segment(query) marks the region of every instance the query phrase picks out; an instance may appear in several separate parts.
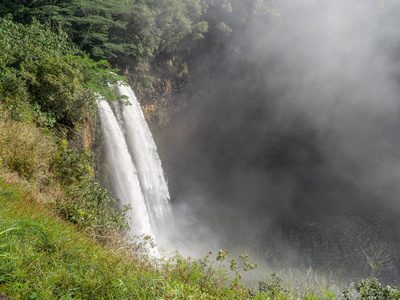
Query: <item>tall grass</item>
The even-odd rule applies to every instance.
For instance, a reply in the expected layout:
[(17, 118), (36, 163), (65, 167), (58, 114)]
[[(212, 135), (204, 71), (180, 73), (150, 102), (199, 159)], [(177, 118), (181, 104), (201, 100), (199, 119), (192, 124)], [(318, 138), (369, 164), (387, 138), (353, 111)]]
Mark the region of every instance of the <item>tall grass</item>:
[(9, 120), (5, 112), (0, 111), (0, 156), (2, 165), (11, 170), (17, 171), (19, 175), (29, 179), (44, 182), (48, 180), (53, 175), (50, 171), (50, 164), (53, 158), (56, 148), (54, 144), (46, 134), (44, 134), (43, 129), (38, 128), (33, 124)]
[[(0, 106), (0, 175), (6, 172), (6, 177), (11, 178), (11, 182), (24, 182), (25, 188), (35, 195), (36, 199), (40, 198), (40, 202), (52, 203), (54, 208), (60, 216), (77, 224), (82, 228), (88, 228), (90, 233), (97, 236), (104, 236), (113, 231), (127, 228), (127, 224), (124, 211), (118, 211), (118, 200), (111, 197), (109, 192), (94, 180), (93, 159), (93, 153), (88, 149), (70, 149), (66, 140), (58, 138), (46, 128), (39, 127), (32, 123), (12, 120), (8, 111), (2, 111)], [(14, 177), (10, 174), (19, 175)]]
[[(30, 199), (23, 190), (0, 180), (0, 197), (2, 205), (0, 209), (0, 284), (0, 290), (14, 299), (243, 299), (250, 294), (248, 290), (229, 285), (219, 286), (221, 273), (217, 273), (206, 267), (207, 272), (202, 272), (201, 261), (193, 262), (189, 260), (177, 257), (161, 264), (150, 263), (129, 250), (121, 244), (117, 247), (104, 247), (69, 224), (48, 213)], [(201, 288), (199, 281), (203, 282), (203, 288)]]

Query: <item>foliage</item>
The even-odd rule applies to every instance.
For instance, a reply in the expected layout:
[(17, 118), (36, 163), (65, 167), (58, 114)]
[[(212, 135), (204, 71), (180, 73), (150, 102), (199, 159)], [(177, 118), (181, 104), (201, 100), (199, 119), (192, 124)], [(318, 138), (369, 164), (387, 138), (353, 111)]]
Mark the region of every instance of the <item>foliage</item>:
[(53, 32), (36, 22), (28, 26), (14, 23), (7, 19), (0, 19), (0, 45), (3, 50), (0, 54), (0, 108), (5, 109), (0, 116), (0, 154), (3, 164), (7, 169), (15, 171), (22, 177), (46, 186), (60, 187), (65, 197), (57, 197), (55, 206), (63, 217), (78, 224), (93, 235), (104, 235), (119, 229), (126, 229), (127, 223), (124, 211), (118, 210), (118, 200), (111, 197), (109, 192), (94, 181), (93, 154), (88, 150), (69, 149), (67, 141), (63, 140), (56, 146), (54, 132), (39, 129), (37, 126), (50, 128), (56, 125), (72, 129), (86, 118), (91, 117), (96, 107), (95, 95), (104, 97), (111, 101), (123, 98), (108, 86), (124, 79), (110, 70), (106, 61), (94, 61), (68, 44), (66, 34), (62, 32)]
[(356, 286), (357, 291), (360, 295), (355, 299), (359, 300), (364, 299), (366, 300), (373, 299), (389, 300), (400, 299), (400, 288), (394, 288), (390, 286), (383, 287), (376, 278), (373, 278), (369, 280), (361, 280)]
[(184, 258), (178, 253), (165, 265), (165, 269), (172, 278), (185, 282), (196, 284), (200, 292), (210, 294), (219, 297), (227, 297), (232, 291), (245, 297), (249, 296), (249, 291), (241, 281), (241, 271), (247, 271), (252, 270), (257, 267), (256, 263), (250, 261), (247, 254), (244, 254), (239, 257), (239, 263), (233, 258), (228, 261), (228, 251), (224, 250), (220, 250), (214, 260), (210, 260), (212, 253), (211, 251), (201, 259)]
[(86, 56), (76, 56), (81, 53), (68, 44), (64, 33), (54, 33), (36, 22), (26, 27), (5, 19), (0, 19), (0, 44), (3, 50), (0, 54), (0, 103), (7, 110), (0, 113), (0, 154), (4, 167), (17, 172), (22, 177), (46, 185), (61, 185), (65, 196), (57, 199), (57, 208), (63, 216), (90, 230), (91, 234), (102, 234), (118, 229), (126, 228), (125, 214), (117, 209), (118, 200), (112, 198), (106, 190), (93, 181), (92, 154), (88, 149), (80, 151), (69, 149), (65, 140), (56, 147), (54, 136), (32, 124), (52, 128), (56, 123), (72, 128), (95, 110), (94, 94), (101, 95), (111, 100), (119, 98), (114, 90), (109, 88), (108, 83), (115, 83), (121, 79), (109, 70), (105, 61), (95, 62)]
[(94, 181), (93, 160), (93, 153), (87, 149), (78, 150), (68, 148), (68, 142), (62, 139), (53, 160), (52, 167), (59, 180), (65, 188), (65, 197), (56, 201), (55, 206), (61, 216), (87, 230), (94, 236), (104, 236), (117, 230), (128, 229), (128, 224), (126, 218), (125, 213), (129, 207), (119, 208), (119, 201), (113, 198), (107, 190), (98, 183)]
[[(103, 246), (67, 225), (38, 205), (17, 186), (11, 186), (0, 180), (0, 195), (2, 203), (0, 210), (0, 290), (14, 299), (173, 299), (246, 299), (249, 295), (248, 290), (239, 288), (235, 285), (221, 285), (221, 279), (226, 281), (226, 276), (220, 277), (225, 271), (210, 269), (210, 261), (206, 262), (206, 267), (201, 271), (203, 260), (195, 261), (182, 259), (180, 263), (174, 263), (181, 258), (175, 257), (166, 262), (155, 262), (151, 264), (141, 259), (122, 244)], [(219, 263), (226, 259), (227, 251), (221, 251), (215, 260)], [(202, 292), (199, 288), (198, 280), (204, 282)]]
[(270, 6), (273, 1), (267, 0), (207, 0), (208, 7), (207, 14), (205, 14), (204, 19), (209, 25), (210, 29), (210, 33), (209, 37), (214, 43), (221, 44), (226, 42), (227, 37), (244, 29), (247, 24), (251, 24), (254, 22), (265, 19), (266, 16), (270, 15), (273, 11)]
[(180, 53), (187, 56), (200, 45), (199, 50), (204, 46), (212, 50), (220, 47), (232, 36), (245, 30), (246, 26), (263, 19), (272, 12), (269, 0), (163, 0), (159, 1), (149, 0), (138, 1), (134, 0), (80, 0), (34, 1), (22, 0), (17, 2), (12, 0), (4, 0), (0, 5), (0, 17), (4, 17), (10, 14), (15, 22), (30, 24), (36, 20), (46, 25), (55, 32), (59, 32), (60, 28), (67, 34), (68, 38), (77, 48), (86, 52), (95, 60), (106, 59), (115, 64), (124, 67), (136, 66), (151, 61), (157, 56), (166, 53)]
[(112, 198), (109, 192), (97, 182), (85, 180), (77, 185), (71, 187), (67, 189), (66, 200), (56, 202), (56, 207), (61, 216), (70, 221), (89, 231), (88, 233), (99, 238), (103, 238), (117, 230), (128, 230), (129, 228), (125, 213), (130, 208), (129, 206), (125, 207), (121, 210), (118, 208), (119, 200)]
[(296, 299), (321, 300), (338, 299), (337, 295), (342, 294), (342, 287), (339, 287), (339, 279), (334, 277), (329, 278), (328, 279), (324, 273), (316, 272), (311, 269), (306, 270), (292, 270), (284, 272), (285, 276), (282, 277), (276, 273), (271, 274), (267, 280), (259, 280), (258, 285), (259, 287), (258, 292), (255, 292), (251, 295), (256, 299), (276, 299), (283, 300)]
[(59, 142), (58, 150), (55, 154), (54, 160), (52, 164), (52, 167), (55, 173), (63, 185), (69, 186), (75, 183), (79, 183), (87, 178), (91, 179), (94, 175), (92, 168), (92, 161), (93, 157), (91, 151), (83, 148), (80, 152), (76, 149), (70, 149), (68, 146), (68, 142), (64, 139)]
[(259, 280), (259, 291), (252, 294), (253, 299), (286, 299), (311, 299), (315, 300), (330, 299), (357, 300), (367, 300), (378, 299), (383, 300), (396, 299), (400, 299), (400, 291), (399, 287), (386, 286), (384, 287), (375, 276), (368, 279), (363, 279), (356, 284), (356, 288), (352, 292), (348, 287), (341, 292), (341, 297), (337, 297), (332, 291), (316, 286), (314, 287), (314, 291), (310, 291), (302, 294), (300, 298), (294, 292), (295, 287), (288, 287), (280, 276), (275, 273), (271, 275), (271, 280), (269, 281)]
[[(272, 281), (268, 282), (260, 280), (258, 283), (259, 285), (259, 292), (265, 294), (274, 299), (277, 298), (285, 298), (288, 293), (288, 292), (284, 287), (282, 278), (279, 277), (278, 274), (275, 273), (271, 275), (272, 279)], [(260, 296), (259, 294), (258, 297)]]
[[(177, 253), (171, 258), (165, 261), (156, 261), (149, 263), (130, 251), (136, 245), (110, 244), (101, 246), (93, 240), (60, 220), (34, 201), (31, 194), (15, 184), (11, 186), (0, 179), (0, 198), (2, 204), (0, 208), (0, 290), (14, 299), (147, 299), (312, 299), (335, 299), (334, 295), (325, 289), (321, 295), (305, 294), (300, 298), (292, 296), (281, 278), (277, 275), (271, 276), (271, 281), (260, 283), (260, 291), (254, 292), (244, 287), (240, 280), (240, 272), (256, 267), (255, 263), (249, 261), (247, 255), (240, 256), (238, 261), (228, 258), (227, 250), (222, 250), (212, 259), (210, 253), (201, 259), (184, 258)], [(363, 300), (368, 299), (400, 299), (399, 289), (391, 287), (384, 287), (375, 279), (362, 281), (356, 285), (358, 294), (353, 298), (348, 291), (344, 293), (343, 299)]]
[(128, 0), (124, 1), (94, 0), (80, 0), (72, 1), (68, 0), (50, 1), (30, 1), (24, 0), (16, 2), (11, 0), (4, 0), (0, 5), (0, 18), (10, 13), (16, 22), (27, 24), (37, 20), (47, 24), (55, 31), (62, 27), (69, 37), (80, 49), (90, 53), (93, 58), (100, 59), (109, 59), (119, 56), (132, 56), (138, 61), (154, 56), (157, 51), (171, 50), (175, 49), (183, 39), (189, 36), (193, 39), (201, 38), (203, 33), (207, 31), (207, 23), (200, 18), (206, 7), (205, 1), (199, 0), (182, 1), (184, 0), (142, 1)]
[(15, 120), (35, 121), (39, 124), (46, 126), (53, 126), (56, 122), (68, 127), (72, 127), (91, 113), (95, 107), (94, 94), (104, 95), (111, 100), (118, 98), (117, 93), (108, 87), (108, 82), (113, 83), (123, 79), (112, 73), (105, 61), (95, 62), (72, 47), (68, 44), (66, 34), (62, 32), (54, 33), (36, 21), (27, 27), (5, 19), (0, 19), (0, 46), (2, 50), (0, 54), (0, 99), (11, 113), (11, 117)]
[(57, 30), (62, 26), (69, 36), (80, 49), (92, 52), (94, 57), (103, 58), (109, 58), (114, 56), (113, 51), (114, 46), (109, 35), (109, 29), (115, 27), (125, 27), (122, 23), (114, 18), (123, 12), (123, 6), (117, 1), (95, 0), (78, 0), (74, 1), (64, 0), (58, 1), (29, 1), (18, 1), (18, 4), (13, 1), (4, 1), (0, 6), (0, 15), (5, 16), (8, 12), (12, 14), (15, 21), (25, 24), (28, 24), (35, 20), (39, 20), (43, 23), (49, 24), (52, 28)]
[(400, 287), (384, 286), (378, 281), (377, 277), (380, 272), (386, 268), (386, 264), (388, 263), (388, 259), (385, 253), (385, 248), (383, 244), (379, 244), (370, 247), (369, 251), (363, 250), (368, 264), (371, 269), (370, 277), (368, 279), (364, 279), (360, 281), (356, 284), (356, 290), (357, 294), (353, 298), (350, 294), (349, 290), (347, 289), (343, 291), (343, 299), (348, 300), (354, 299), (355, 300), (361, 300), (380, 299), (384, 300), (395, 299), (400, 299)]
[(60, 197), (55, 200), (55, 207), (60, 215), (86, 229), (90, 235), (103, 235), (111, 233), (118, 229), (127, 229), (127, 222), (124, 211), (120, 211), (118, 207), (118, 200), (111, 197), (109, 192), (94, 181), (93, 160), (93, 154), (88, 150), (69, 149), (67, 141), (63, 140), (59, 143), (58, 147), (45, 131), (30, 124), (9, 120), (4, 113), (0, 115), (0, 146), (1, 168), (6, 168), (12, 171), (16, 171), (20, 176), (41, 185), (43, 189), (49, 189), (51, 185), (61, 186), (65, 197)]
[(377, 244), (379, 245), (374, 245), (369, 248), (368, 251), (364, 250), (363, 251), (368, 264), (371, 269), (371, 272), (370, 277), (373, 278), (377, 277), (381, 271), (383, 271), (387, 266), (389, 260), (386, 254), (384, 245), (382, 244)]
[[(128, 259), (130, 263), (125, 263), (122, 255), (113, 255), (112, 251), (100, 248), (97, 244), (91, 241), (71, 228), (66, 227), (64, 223), (47, 214), (32, 203), (27, 202), (22, 198), (13, 201), (7, 197), (2, 199), (3, 206), (0, 213), (0, 232), (4, 232), (0, 236), (0, 289), (14, 299), (49, 299), (74, 297), (78, 298), (93, 299), (108, 295), (118, 298), (125, 298), (127, 292), (118, 285), (118, 278), (125, 280), (123, 275), (127, 270), (131, 277), (137, 268), (132, 268), (128, 271), (128, 267), (132, 261)], [(4, 183), (0, 183), (0, 191), (5, 187)], [(35, 217), (31, 216), (32, 211), (37, 215)]]

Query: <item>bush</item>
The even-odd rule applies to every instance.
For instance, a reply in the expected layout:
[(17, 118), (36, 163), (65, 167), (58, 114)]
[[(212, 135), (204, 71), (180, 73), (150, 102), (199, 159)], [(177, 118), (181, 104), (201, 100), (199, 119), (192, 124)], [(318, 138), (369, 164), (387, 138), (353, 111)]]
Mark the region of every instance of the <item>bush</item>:
[(10, 20), (0, 18), (0, 77), (0, 100), (11, 113), (11, 117), (15, 120), (24, 121), (30, 121), (34, 120), (39, 124), (46, 126), (53, 126), (55, 122), (73, 129), (76, 124), (92, 114), (95, 108), (95, 93), (99, 94), (110, 100), (118, 99), (117, 93), (109, 87), (108, 83), (114, 83), (125, 80), (108, 68), (108, 61), (95, 62), (81, 52), (70, 45), (65, 33), (61, 31), (56, 33), (51, 31), (43, 25), (35, 22), (28, 26), (14, 23)]
[(355, 298), (350, 296), (349, 291), (345, 290), (343, 293), (343, 299), (348, 300), (354, 299), (355, 300), (370, 300), (374, 299), (385, 300), (391, 300), (400, 299), (400, 289), (397, 287), (393, 287), (389, 286), (383, 287), (377, 278), (366, 279), (362, 280), (356, 284), (356, 290), (358, 294)]
[(234, 298), (240, 295), (239, 299), (244, 299), (250, 297), (250, 292), (241, 281), (242, 276), (240, 272), (252, 270), (257, 267), (256, 263), (250, 261), (247, 254), (239, 255), (239, 264), (235, 258), (228, 259), (228, 251), (224, 250), (220, 250), (213, 261), (211, 258), (211, 251), (201, 259), (184, 258), (178, 253), (165, 264), (163, 271), (173, 280), (175, 280), (196, 286), (199, 294), (211, 295), (218, 299), (230, 299), (231, 295)]
[(125, 212), (129, 207), (123, 207), (119, 210), (119, 200), (113, 198), (107, 190), (94, 180), (93, 160), (94, 156), (90, 150), (86, 149), (77, 150), (68, 148), (68, 142), (62, 139), (59, 144), (59, 148), (54, 157), (53, 165), (53, 169), (59, 180), (65, 188), (65, 198), (57, 200), (55, 207), (62, 217), (76, 224), (85, 229), (94, 236), (104, 236), (116, 230), (125, 230), (129, 229), (128, 223)]
[(69, 186), (87, 179), (92, 179), (94, 176), (93, 167), (92, 169), (93, 161), (93, 154), (90, 150), (86, 149), (76, 150), (78, 149), (69, 149), (67, 140), (64, 139), (59, 142), (57, 152), (56, 152), (52, 163), (52, 167), (54, 172), (57, 176), (59, 181), (65, 186)]
[(118, 230), (129, 230), (128, 219), (127, 221), (126, 212), (130, 207), (123, 207), (119, 210), (119, 200), (112, 197), (108, 191), (96, 182), (85, 180), (80, 183), (66, 189), (66, 199), (56, 202), (56, 207), (61, 216), (70, 221), (87, 230), (90, 235), (101, 238), (113, 238), (111, 234)]

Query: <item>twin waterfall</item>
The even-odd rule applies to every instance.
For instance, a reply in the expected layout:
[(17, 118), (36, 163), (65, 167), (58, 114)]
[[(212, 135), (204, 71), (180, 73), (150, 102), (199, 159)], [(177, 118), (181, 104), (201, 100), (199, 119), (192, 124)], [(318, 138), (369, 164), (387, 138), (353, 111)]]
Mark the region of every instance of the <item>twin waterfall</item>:
[[(122, 205), (127, 205), (131, 207), (126, 215), (131, 218), (131, 227), (130, 236), (146, 234), (155, 239), (164, 223), (164, 219), (170, 215), (169, 193), (156, 146), (140, 106), (132, 89), (128, 86), (118, 85), (117, 89), (119, 94), (127, 96), (131, 105), (121, 105), (116, 102), (110, 104), (103, 100), (98, 100), (98, 106), (109, 166), (109, 175), (111, 180), (113, 196), (120, 199)], [(151, 254), (158, 256), (157, 248)]]

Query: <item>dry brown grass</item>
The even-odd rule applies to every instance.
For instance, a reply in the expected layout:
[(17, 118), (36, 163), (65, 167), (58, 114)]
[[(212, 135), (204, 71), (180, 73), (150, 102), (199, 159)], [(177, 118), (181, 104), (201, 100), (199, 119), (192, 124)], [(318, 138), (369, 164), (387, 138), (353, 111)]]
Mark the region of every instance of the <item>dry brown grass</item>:
[(43, 130), (32, 124), (22, 122), (12, 121), (0, 105), (0, 177), (6, 182), (10, 184), (14, 184), (22, 188), (25, 193), (37, 203), (47, 203), (54, 202), (64, 196), (62, 190), (55, 178), (54, 174), (51, 169), (51, 163), (55, 154), (57, 149), (55, 144)]
[(16, 171), (19, 175), (28, 179), (40, 182), (45, 182), (51, 180), (52, 174), (50, 167), (51, 162), (56, 151), (56, 146), (43, 131), (43, 129), (38, 128), (33, 124), (18, 122), (10, 120), (5, 113), (0, 111), (0, 159), (1, 164), (10, 170)]
[(39, 183), (34, 181), (30, 181), (20, 176), (16, 171), (12, 171), (7, 169), (3, 167), (0, 167), (0, 177), (5, 183), (20, 187), (19, 188), (23, 191), (25, 196), (29, 196), (29, 198), (39, 204), (53, 203), (65, 197), (61, 188), (58, 184), (52, 184), (52, 186), (48, 185), (44, 187), (43, 185)]

